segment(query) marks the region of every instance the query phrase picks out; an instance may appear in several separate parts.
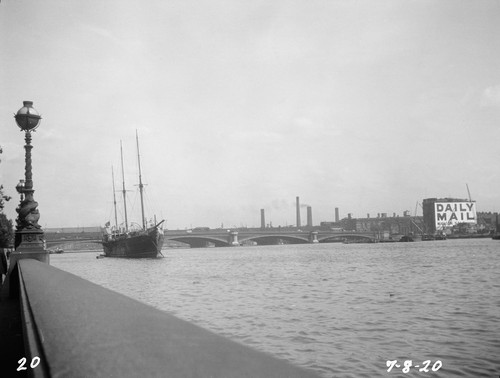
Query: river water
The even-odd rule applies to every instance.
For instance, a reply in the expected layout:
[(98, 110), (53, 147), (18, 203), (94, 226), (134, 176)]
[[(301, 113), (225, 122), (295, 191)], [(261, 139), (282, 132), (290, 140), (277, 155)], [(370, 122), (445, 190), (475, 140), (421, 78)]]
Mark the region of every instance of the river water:
[[(489, 239), (436, 241), (405, 243), (347, 244), (342, 243), (193, 249), (166, 249), (162, 259), (130, 259), (96, 258), (98, 253), (69, 253), (50, 256), (52, 265), (185, 319), (237, 341), (317, 372), (323, 377), (498, 377), (500, 370), (500, 242)], [(413, 362), (408, 374), (404, 373), (404, 363), (409, 360)], [(395, 360), (397, 365), (389, 372), (387, 362)], [(428, 372), (422, 371), (427, 360)]]

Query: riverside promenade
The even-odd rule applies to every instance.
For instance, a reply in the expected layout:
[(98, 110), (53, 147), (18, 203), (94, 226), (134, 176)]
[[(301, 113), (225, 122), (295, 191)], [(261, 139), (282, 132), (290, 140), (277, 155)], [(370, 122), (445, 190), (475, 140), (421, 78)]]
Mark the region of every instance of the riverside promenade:
[[(28, 258), (17, 260), (17, 264), (9, 269), (9, 274), (1, 292), (1, 359), (0, 372), (2, 376), (55, 377), (101, 377), (105, 376), (195, 378), (200, 377), (235, 378), (242, 377), (265, 378), (298, 377), (309, 378), (318, 377), (315, 373), (228, 339), (191, 323), (95, 284), (43, 262)], [(18, 373), (19, 360), (26, 357), (25, 370)], [(30, 368), (32, 361), (37, 366)]]
[[(17, 361), (25, 355), (24, 346), (22, 321), (20, 307), (19, 298), (15, 297), (11, 298), (6, 285), (2, 285), (0, 289), (0, 375), (22, 377), (26, 377), (26, 371), (17, 371), (18, 366)], [(5, 374), (9, 372), (12, 374)]]

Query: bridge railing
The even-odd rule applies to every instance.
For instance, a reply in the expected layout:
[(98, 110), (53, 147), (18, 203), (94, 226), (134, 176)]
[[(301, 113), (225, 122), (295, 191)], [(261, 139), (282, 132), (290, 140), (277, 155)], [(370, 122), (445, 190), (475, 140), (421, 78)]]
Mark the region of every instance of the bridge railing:
[(28, 366), (31, 361), (37, 361), (35, 369), (27, 366), (29, 374), (35, 377), (61, 376), (84, 377), (114, 376), (121, 377), (216, 377), (221, 378), (256, 377), (317, 377), (313, 373), (230, 340), (166, 313), (41, 262), (30, 259), (18, 260), (17, 266), (11, 274), (18, 276), (12, 278), (11, 294), (20, 295)]

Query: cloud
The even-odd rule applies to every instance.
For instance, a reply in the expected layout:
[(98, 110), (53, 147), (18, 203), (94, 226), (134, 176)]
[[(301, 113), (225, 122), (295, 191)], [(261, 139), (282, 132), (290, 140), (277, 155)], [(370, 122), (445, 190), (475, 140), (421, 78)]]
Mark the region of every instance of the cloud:
[(50, 127), (48, 128), (44, 128), (42, 132), (39, 133), (42, 140), (66, 140), (67, 136), (58, 129), (54, 127)]
[(24, 157), (25, 152), (23, 146), (23, 144), (12, 142), (8, 142), (6, 143), (2, 143), (1, 148), (2, 146), (3, 153), (0, 158), (3, 162), (15, 161)]
[(288, 210), (290, 206), (289, 201), (285, 199), (273, 199), (270, 206), (273, 210), (279, 210), (277, 211), (284, 210)]
[(481, 102), (481, 106), (484, 107), (500, 107), (500, 85), (496, 85), (496, 86), (489, 87), (485, 89), (482, 95)]
[(265, 141), (271, 143), (279, 141), (283, 137), (278, 133), (273, 131), (265, 130), (242, 130), (240, 131), (236, 131), (232, 132), (231, 137), (235, 142), (261, 142)]
[(93, 33), (114, 43), (118, 45), (123, 46), (124, 45), (120, 39), (116, 37), (115, 36), (111, 31), (94, 25), (84, 24), (82, 24), (82, 28), (87, 32)]

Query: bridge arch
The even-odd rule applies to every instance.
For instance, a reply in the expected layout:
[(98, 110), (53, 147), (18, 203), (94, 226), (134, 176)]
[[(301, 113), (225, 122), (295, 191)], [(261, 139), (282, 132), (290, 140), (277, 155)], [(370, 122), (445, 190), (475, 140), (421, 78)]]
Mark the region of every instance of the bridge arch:
[(186, 235), (187, 236), (166, 237), (165, 240), (175, 241), (187, 244), (192, 248), (201, 248), (206, 247), (212, 244), (217, 247), (222, 247), (230, 245), (229, 241), (221, 238), (204, 236)]
[(283, 234), (277, 234), (266, 234), (262, 235), (242, 236), (241, 235), (239, 239), (241, 243), (250, 242), (254, 242), (260, 245), (265, 245), (288, 244), (304, 244), (309, 243), (308, 238), (301, 236), (295, 236)]

